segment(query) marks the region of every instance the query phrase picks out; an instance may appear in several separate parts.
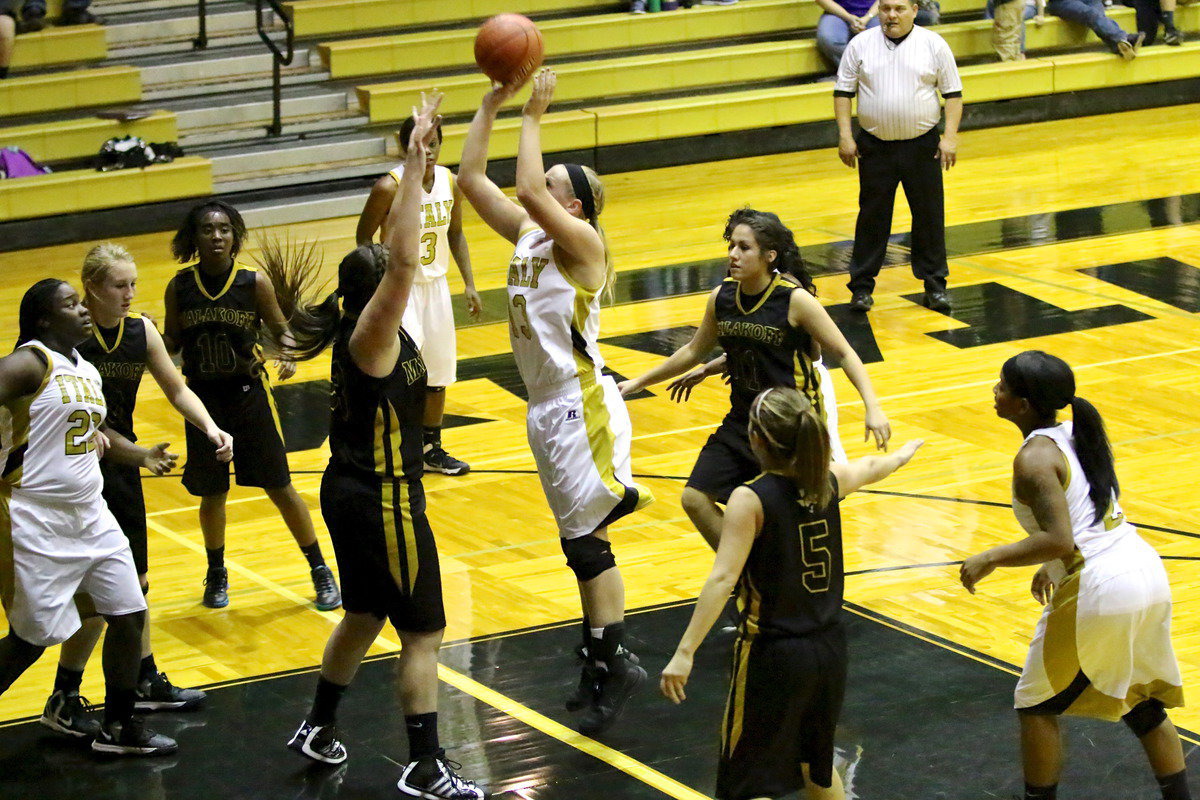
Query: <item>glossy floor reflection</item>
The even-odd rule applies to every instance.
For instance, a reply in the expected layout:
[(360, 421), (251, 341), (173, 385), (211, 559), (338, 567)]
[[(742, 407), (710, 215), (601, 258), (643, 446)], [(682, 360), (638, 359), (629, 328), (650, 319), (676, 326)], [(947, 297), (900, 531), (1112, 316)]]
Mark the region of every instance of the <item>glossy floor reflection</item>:
[[(314, 800), (392, 798), (405, 746), (400, 711), (390, 689), (392, 660), (384, 657), (366, 664), (345, 700), (340, 722), (351, 757), (340, 769), (312, 765), (283, 746), (307, 707), (315, 675), (306, 671), (212, 691), (209, 709), (193, 715), (157, 715), (153, 723), (180, 740), (180, 754), (164, 760), (99, 761), (32, 722), (0, 730), (0, 772), (5, 798), (137, 798), (141, 800), (212, 798)], [(885, 618), (853, 608), (846, 613), (852, 656), (851, 678), (839, 739), (839, 764), (852, 798), (867, 800), (916, 800), (1007, 797), (1018, 791), (1016, 720), (1010, 708), (1014, 676), (988, 663), (910, 635)], [(602, 751), (598, 758), (583, 751), (594, 744), (578, 736), (579, 748), (540, 731), (444, 683), (441, 700), (441, 742), (463, 766), (463, 774), (488, 784), (497, 797), (536, 800), (657, 799), (665, 794), (642, 780), (654, 770), (683, 785), (673, 796), (710, 795), (714, 780), (718, 722), (722, 711), (731, 639), (714, 634), (698, 654), (688, 700), (678, 708), (667, 703), (650, 682), (603, 744), (641, 763), (620, 771)], [(571, 724), (561, 702), (573, 686), (575, 665), (570, 654), (578, 629), (570, 625), (445, 647), (442, 664), (553, 722)], [(1060, 797), (1150, 799), (1158, 794), (1136, 743), (1122, 725), (1068, 720), (1068, 760)], [(631, 617), (632, 645), (654, 677), (666, 661), (692, 610), (686, 605), (644, 611)]]

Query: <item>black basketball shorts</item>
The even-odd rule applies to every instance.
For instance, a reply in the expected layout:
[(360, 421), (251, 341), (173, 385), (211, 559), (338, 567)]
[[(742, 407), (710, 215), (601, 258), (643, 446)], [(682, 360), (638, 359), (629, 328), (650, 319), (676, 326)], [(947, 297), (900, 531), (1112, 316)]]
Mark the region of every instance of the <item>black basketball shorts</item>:
[(720, 800), (746, 800), (750, 798), (775, 798), (797, 792), (805, 785), (801, 764), (808, 764), (813, 783), (827, 788), (832, 782), (835, 731), (843, 703), (848, 663), (846, 635), (841, 625), (803, 637), (775, 638), (761, 636), (741, 637), (735, 642), (731, 683), (723, 725), (721, 755), (718, 768), (716, 797)]
[(734, 489), (761, 474), (762, 469), (750, 448), (746, 423), (726, 418), (708, 439), (700, 452), (686, 485), (714, 498), (717, 502), (725, 504)]
[(425, 514), (426, 502), (421, 481), (350, 474), (329, 467), (323, 476), (320, 497), (322, 513), (332, 540), (338, 565), (344, 610), (353, 613), (366, 613), (389, 620), (398, 631), (433, 632), (446, 627), (439, 562), (434, 536)]
[[(193, 381), (189, 385), (201, 399), (217, 425), (233, 436), (233, 463), (237, 485), (273, 489), (285, 487), (291, 482), (286, 451), (278, 415), (266, 376), (207, 381)], [(215, 447), (195, 425), (186, 424), (187, 461), (184, 466), (182, 484), (193, 496), (208, 496), (226, 493), (229, 488), (229, 464), (217, 461)]]
[(125, 536), (129, 541), (135, 567), (139, 576), (148, 573), (148, 556), (146, 514), (139, 467), (114, 463), (108, 460), (101, 460), (101, 470), (104, 482), (102, 496)]

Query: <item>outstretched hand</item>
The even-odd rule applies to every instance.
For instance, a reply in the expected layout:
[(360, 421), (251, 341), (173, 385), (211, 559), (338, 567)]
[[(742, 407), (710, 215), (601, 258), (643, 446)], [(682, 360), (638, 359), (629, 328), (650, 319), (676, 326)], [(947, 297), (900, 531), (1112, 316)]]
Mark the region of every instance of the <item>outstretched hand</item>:
[(418, 147), (423, 156), (425, 150), (431, 142), (442, 119), (441, 115), (437, 114), (437, 110), (443, 98), (441, 91), (434, 90), (428, 93), (422, 92), (420, 107), (413, 106), (412, 113), (415, 123), (409, 142), (404, 144), (410, 153), (413, 147)]
[(149, 471), (157, 476), (165, 475), (173, 469), (178, 458), (177, 454), (168, 452), (169, 443), (164, 442), (151, 447), (143, 461), (143, 466)]
[(532, 92), (524, 107), (523, 115), (533, 117), (540, 117), (546, 110), (551, 102), (556, 85), (556, 75), (552, 69), (542, 69), (534, 79)]
[(690, 397), (692, 389), (702, 383), (708, 375), (707, 365), (700, 365), (682, 376), (677, 378), (668, 384), (668, 394), (671, 400), (679, 403), (686, 402)]

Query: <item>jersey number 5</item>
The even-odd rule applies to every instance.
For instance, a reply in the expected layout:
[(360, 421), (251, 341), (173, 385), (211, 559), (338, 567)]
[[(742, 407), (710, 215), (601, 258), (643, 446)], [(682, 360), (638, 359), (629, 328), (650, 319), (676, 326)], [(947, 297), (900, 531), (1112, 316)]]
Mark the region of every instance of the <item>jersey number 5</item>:
[(832, 553), (823, 543), (829, 536), (826, 520), (821, 520), (800, 526), (801, 557), (805, 568), (801, 576), (803, 585), (810, 593), (817, 594), (826, 592), (830, 588), (832, 568)]
[(95, 412), (90, 413), (81, 409), (71, 413), (66, 420), (72, 425), (67, 431), (65, 437), (65, 455), (82, 455), (95, 449), (93, 433), (99, 429), (103, 423), (103, 419), (99, 413)]
[(510, 318), (510, 325), (514, 337), (521, 336), (528, 339), (532, 339), (532, 328), (526, 306), (526, 298), (520, 294), (516, 294), (511, 297)]

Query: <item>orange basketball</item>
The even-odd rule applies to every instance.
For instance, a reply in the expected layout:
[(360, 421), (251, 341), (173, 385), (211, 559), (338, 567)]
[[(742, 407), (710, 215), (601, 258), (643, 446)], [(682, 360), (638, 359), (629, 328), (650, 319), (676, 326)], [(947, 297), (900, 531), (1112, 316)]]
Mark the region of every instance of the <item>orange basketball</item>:
[(474, 45), (475, 61), (486, 76), (501, 83), (523, 83), (543, 62), (543, 40), (540, 32), (532, 21), (523, 15), (512, 13), (505, 13), (491, 17), (479, 28)]

